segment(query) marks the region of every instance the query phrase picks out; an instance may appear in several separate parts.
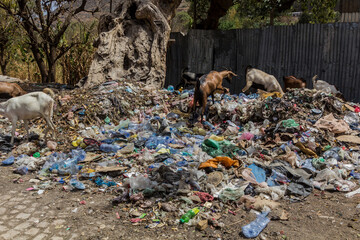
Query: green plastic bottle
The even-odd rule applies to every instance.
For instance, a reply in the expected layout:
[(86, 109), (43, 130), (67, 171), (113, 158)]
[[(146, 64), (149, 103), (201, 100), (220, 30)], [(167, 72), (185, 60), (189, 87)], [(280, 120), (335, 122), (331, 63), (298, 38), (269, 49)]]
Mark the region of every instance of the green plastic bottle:
[(189, 220), (193, 218), (200, 210), (196, 207), (197, 208), (192, 208), (194, 209), (190, 210), (181, 217), (180, 222), (181, 223), (185, 223), (189, 222)]

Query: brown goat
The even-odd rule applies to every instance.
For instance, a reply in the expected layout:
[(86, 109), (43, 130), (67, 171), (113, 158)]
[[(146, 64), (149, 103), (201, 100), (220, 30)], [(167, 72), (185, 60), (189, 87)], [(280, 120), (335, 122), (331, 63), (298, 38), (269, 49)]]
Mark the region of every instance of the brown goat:
[(14, 97), (23, 95), (27, 93), (27, 92), (22, 89), (18, 84), (14, 83), (4, 82), (0, 82), (0, 94), (6, 94), (10, 96), (10, 97)]
[(196, 85), (194, 94), (194, 98), (193, 107), (192, 105), (193, 112), (195, 112), (197, 103), (199, 103), (200, 107), (202, 108), (201, 113), (201, 123), (203, 120), (203, 114), (204, 116), (208, 96), (212, 96), (212, 100), (214, 105), (214, 92), (217, 91), (223, 91), (223, 97), (225, 93), (229, 92), (229, 89), (223, 87), (222, 84), (224, 78), (228, 80), (229, 81), (231, 80), (233, 76), (237, 76), (237, 75), (230, 71), (224, 71), (220, 72), (214, 71), (212, 71), (206, 75), (204, 75), (198, 79)]
[(283, 79), (285, 88), (285, 92), (286, 92), (288, 88), (305, 88), (306, 86), (306, 81), (302, 78), (299, 79), (293, 76), (284, 76)]

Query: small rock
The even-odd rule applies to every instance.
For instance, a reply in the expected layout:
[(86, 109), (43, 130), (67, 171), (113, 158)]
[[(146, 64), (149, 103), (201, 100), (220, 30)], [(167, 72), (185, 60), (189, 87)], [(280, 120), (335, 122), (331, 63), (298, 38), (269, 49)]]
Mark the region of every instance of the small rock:
[(197, 228), (200, 232), (201, 231), (205, 230), (208, 226), (208, 220), (202, 220), (198, 222), (196, 226), (196, 230)]

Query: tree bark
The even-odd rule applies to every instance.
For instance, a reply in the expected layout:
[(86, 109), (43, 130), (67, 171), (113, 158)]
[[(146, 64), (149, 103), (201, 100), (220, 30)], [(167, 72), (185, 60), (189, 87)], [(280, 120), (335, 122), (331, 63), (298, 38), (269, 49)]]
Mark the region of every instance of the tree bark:
[(44, 62), (43, 57), (42, 57), (40, 52), (38, 48), (34, 45), (32, 45), (31, 48), (31, 50), (33, 54), (35, 60), (39, 68), (41, 77), (41, 81), (42, 83), (46, 83), (48, 78), (48, 70), (46, 64)]
[(195, 29), (197, 25), (197, 0), (194, 0), (193, 3), (194, 7), (193, 16), (193, 28)]
[(5, 51), (5, 49), (0, 49), (0, 66), (2, 74), (2, 75), (6, 75), (7, 74), (6, 69), (6, 67), (8, 63), (7, 57)]
[(2, 74), (3, 75), (7, 75), (6, 69), (6, 65), (8, 64), (5, 64), (1, 63), (0, 66)]
[(273, 26), (274, 24), (274, 20), (275, 16), (273, 15), (275, 15), (274, 11), (276, 10), (272, 9), (270, 12), (270, 26)]
[(97, 50), (90, 68), (88, 78), (85, 87), (90, 87), (104, 82), (108, 79), (118, 80), (123, 78), (135, 81), (141, 81), (159, 88), (163, 87), (165, 81), (166, 65), (166, 57), (167, 45), (171, 30), (169, 23), (175, 14), (175, 10), (179, 5), (182, 0), (124, 0), (115, 9), (114, 14), (110, 14), (102, 16), (99, 23), (99, 37), (96, 42)]

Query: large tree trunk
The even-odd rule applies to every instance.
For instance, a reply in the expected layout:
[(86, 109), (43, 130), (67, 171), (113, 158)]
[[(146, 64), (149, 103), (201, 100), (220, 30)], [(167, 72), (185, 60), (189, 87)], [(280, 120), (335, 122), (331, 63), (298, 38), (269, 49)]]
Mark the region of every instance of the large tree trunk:
[(85, 87), (90, 87), (101, 83), (109, 79), (117, 80), (123, 78), (134, 81), (141, 81), (155, 86), (159, 88), (164, 86), (166, 67), (166, 55), (167, 45), (170, 34), (170, 27), (169, 23), (174, 16), (175, 10), (179, 5), (182, 0), (125, 0), (115, 8), (114, 14), (101, 16), (99, 26), (99, 37), (97, 41), (98, 48), (90, 68), (88, 78)]
[(36, 45), (32, 45), (31, 48), (34, 58), (39, 68), (41, 77), (41, 81), (42, 83), (46, 83), (48, 78), (48, 73), (46, 65), (44, 62), (40, 52)]

